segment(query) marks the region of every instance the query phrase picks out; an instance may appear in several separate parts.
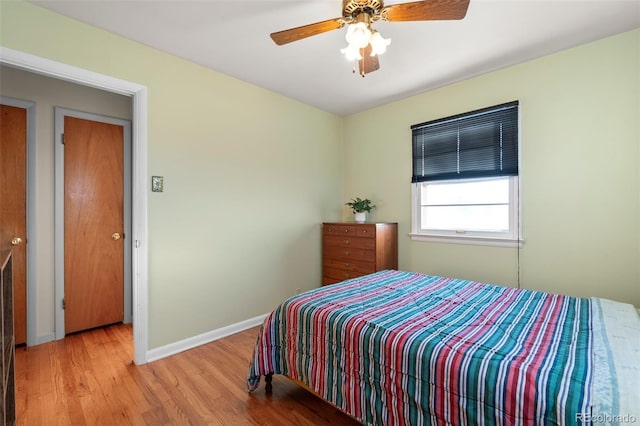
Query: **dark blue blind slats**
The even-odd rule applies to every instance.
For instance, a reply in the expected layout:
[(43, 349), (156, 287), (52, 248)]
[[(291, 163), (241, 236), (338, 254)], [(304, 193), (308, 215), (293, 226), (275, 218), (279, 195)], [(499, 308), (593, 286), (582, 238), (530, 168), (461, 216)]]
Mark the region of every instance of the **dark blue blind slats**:
[(437, 180), (475, 178), (514, 175), (518, 175), (518, 100), (509, 103), (411, 126), (413, 150), (413, 171), (412, 182), (420, 182)]

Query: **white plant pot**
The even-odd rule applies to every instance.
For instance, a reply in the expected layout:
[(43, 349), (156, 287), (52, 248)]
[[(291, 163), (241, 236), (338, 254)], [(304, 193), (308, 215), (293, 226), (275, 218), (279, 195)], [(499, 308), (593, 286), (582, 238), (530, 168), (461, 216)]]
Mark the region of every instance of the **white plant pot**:
[(356, 213), (355, 214), (355, 221), (359, 223), (363, 223), (366, 222), (366, 212), (358, 212)]

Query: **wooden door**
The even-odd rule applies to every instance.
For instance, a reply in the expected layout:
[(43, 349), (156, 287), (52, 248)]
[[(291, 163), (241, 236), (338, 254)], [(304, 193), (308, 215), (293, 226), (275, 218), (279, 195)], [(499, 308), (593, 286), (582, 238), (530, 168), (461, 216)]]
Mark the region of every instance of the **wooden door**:
[(99, 326), (123, 321), (124, 275), (123, 166), (123, 126), (65, 116), (64, 121), (64, 281), (65, 303), (65, 334)]
[(27, 109), (5, 105), (0, 105), (0, 232), (0, 249), (13, 249), (14, 323), (16, 345), (26, 342), (26, 204), (26, 147)]

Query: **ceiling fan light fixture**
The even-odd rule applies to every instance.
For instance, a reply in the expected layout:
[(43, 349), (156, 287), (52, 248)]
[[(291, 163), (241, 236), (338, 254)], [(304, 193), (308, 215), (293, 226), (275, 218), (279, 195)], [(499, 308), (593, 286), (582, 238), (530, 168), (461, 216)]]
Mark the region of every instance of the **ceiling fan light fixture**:
[(365, 48), (369, 44), (372, 33), (367, 23), (363, 22), (358, 22), (349, 25), (345, 38), (350, 46), (354, 46), (358, 48)]
[(334, 30), (341, 29), (347, 24), (346, 39), (349, 45), (340, 51), (350, 60), (358, 60), (358, 67), (362, 76), (375, 71), (379, 69), (379, 55), (385, 52), (391, 40), (383, 38), (377, 31), (373, 30), (370, 25), (379, 21), (395, 22), (412, 21), (457, 20), (463, 19), (466, 15), (470, 0), (451, 0), (411, 1), (404, 3), (396, 3), (389, 6), (384, 6), (384, 0), (342, 0), (342, 16), (273, 33), (269, 35), (278, 46)]
[(370, 43), (372, 48), (371, 55), (372, 56), (383, 54), (386, 50), (387, 46), (389, 46), (391, 42), (390, 38), (387, 39), (383, 38), (379, 32), (374, 30), (370, 39)]
[(345, 55), (346, 59), (350, 61), (359, 60), (363, 59), (360, 53), (360, 48), (351, 44), (350, 44), (345, 48), (341, 49), (341, 53)]

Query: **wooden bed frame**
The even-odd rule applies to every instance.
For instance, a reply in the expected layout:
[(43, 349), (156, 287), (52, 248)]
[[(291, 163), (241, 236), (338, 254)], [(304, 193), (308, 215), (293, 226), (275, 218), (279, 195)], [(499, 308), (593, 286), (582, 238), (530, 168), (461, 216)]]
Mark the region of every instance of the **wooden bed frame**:
[[(342, 410), (341, 408), (323, 398), (316, 392), (306, 384), (298, 380), (291, 378), (287, 376), (283, 375), (283, 377), (298, 385), (319, 399), (337, 410), (341, 413), (347, 416), (357, 422), (361, 423), (358, 419)], [(265, 393), (271, 394), (273, 390), (272, 379), (273, 381), (273, 374), (268, 374), (264, 376), (265, 380)]]

